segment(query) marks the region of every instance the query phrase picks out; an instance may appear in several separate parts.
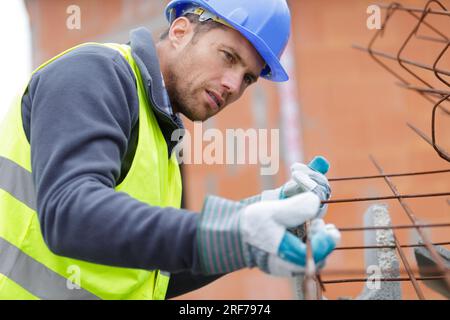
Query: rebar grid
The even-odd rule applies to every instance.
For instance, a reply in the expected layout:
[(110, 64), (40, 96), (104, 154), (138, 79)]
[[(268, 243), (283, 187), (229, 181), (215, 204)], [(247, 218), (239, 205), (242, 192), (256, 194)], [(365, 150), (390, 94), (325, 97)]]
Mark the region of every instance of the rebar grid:
[[(373, 163), (379, 171), (379, 175), (336, 178), (331, 179), (328, 181), (343, 181), (382, 178), (386, 181), (395, 196), (360, 198), (338, 199), (336, 200), (322, 201), (322, 203), (334, 204), (341, 203), (350, 203), (362, 201), (369, 201), (391, 199), (397, 199), (400, 203), (406, 214), (411, 221), (413, 225), (399, 225), (383, 226), (361, 227), (338, 227), (340, 232), (360, 231), (385, 229), (389, 230), (408, 229), (416, 229), (424, 243), (423, 245), (415, 244), (401, 245), (394, 232), (395, 246), (365, 246), (339, 247), (334, 250), (376, 249), (381, 248), (387, 248), (396, 249), (408, 275), (408, 278), (385, 279), (380, 279), (380, 281), (410, 281), (419, 299), (423, 300), (425, 297), (417, 281), (428, 280), (437, 280), (444, 279), (449, 284), (450, 275), (449, 271), (445, 266), (442, 258), (436, 251), (433, 245), (448, 245), (450, 242), (432, 243), (424, 233), (422, 232), (423, 228), (437, 228), (450, 227), (450, 223), (419, 224), (411, 208), (405, 203), (403, 199), (408, 198), (417, 198), (433, 196), (446, 196), (448, 192), (429, 194), (400, 195), (395, 186), (389, 178), (443, 173), (449, 172), (448, 169), (418, 172), (394, 174), (385, 174), (380, 166), (372, 156), (370, 156)], [(442, 275), (433, 277), (418, 277), (414, 275), (414, 271), (407, 260), (403, 248), (418, 247), (424, 246), (430, 251), (438, 266), (437, 271)], [(342, 279), (319, 281), (323, 289), (325, 284), (345, 283), (356, 282), (365, 282), (368, 278)], [(305, 296), (313, 297), (315, 293), (305, 291)], [(319, 271), (315, 271), (319, 279), (320, 279)], [(310, 276), (309, 281), (315, 280)], [(316, 295), (317, 299), (321, 297)], [(317, 277), (315, 281), (318, 283)]]
[[(417, 282), (423, 280), (431, 280), (446, 279), (448, 282), (449, 274), (449, 270), (442, 264), (442, 259), (436, 252), (433, 245), (448, 245), (450, 242), (435, 243), (431, 243), (421, 230), (424, 228), (429, 228), (450, 227), (450, 223), (419, 224), (412, 211), (401, 199), (429, 197), (446, 196), (449, 192), (422, 194), (406, 194), (400, 195), (395, 186), (389, 178), (394, 177), (402, 177), (423, 175), (449, 173), (450, 169), (444, 169), (418, 172), (385, 174), (382, 169), (372, 156), (369, 157), (380, 173), (379, 175), (359, 176), (336, 178), (329, 179), (330, 182), (347, 181), (352, 180), (385, 179), (395, 196), (338, 199), (325, 201), (321, 203), (333, 204), (342, 203), (350, 203), (362, 201), (370, 201), (392, 199), (398, 199), (412, 223), (412, 225), (394, 225), (388, 226), (358, 227), (339, 227), (339, 232), (360, 231), (386, 229), (390, 230), (405, 229), (416, 229), (425, 243), (424, 245), (415, 244), (401, 245), (394, 233), (395, 246), (367, 246), (339, 247), (334, 250), (372, 249), (383, 248), (392, 248), (397, 250), (409, 277), (399, 280), (400, 281), (407, 279), (411, 282), (419, 299), (426, 299)], [(404, 253), (403, 248), (414, 247), (419, 247), (425, 245), (432, 253), (434, 258), (441, 263), (437, 271), (441, 273), (441, 276), (433, 277), (416, 277), (413, 270), (409, 264)], [(310, 272), (304, 281), (308, 281), (309, 285), (305, 287), (305, 297), (320, 299), (322, 297), (313, 291), (314, 286), (310, 283), (316, 280), (316, 288), (320, 285), (323, 292), (325, 290), (324, 284), (356, 282), (363, 282), (363, 279), (344, 279), (320, 281), (320, 272), (316, 270), (315, 272)], [(307, 250), (311, 251), (309, 242), (307, 242)], [(395, 281), (392, 279), (380, 281)], [(450, 200), (446, 200), (450, 205)]]
[[(408, 217), (415, 227), (420, 236), (424, 242), (427, 248), (430, 252), (432, 256), (435, 260), (441, 272), (445, 277), (445, 281), (450, 288), (450, 275), (446, 274), (446, 267), (442, 257), (438, 254), (435, 248), (428, 237), (423, 231), (422, 227), (419, 225), (416, 217), (412, 210), (406, 203), (402, 198), (398, 198), (398, 200)], [(384, 177), (385, 180), (394, 194), (398, 196), (399, 194), (396, 187), (389, 177)], [(371, 161), (377, 168), (381, 175), (383, 174), (383, 170), (376, 160), (371, 156)], [(402, 248), (398, 246), (397, 248), (399, 252), (402, 251)]]
[[(433, 104), (431, 130), (431, 138), (416, 127), (409, 123), (406, 124), (424, 140), (429, 143), (441, 158), (450, 162), (450, 155), (443, 147), (438, 144), (436, 137), (436, 115), (439, 109), (442, 114), (449, 117), (450, 111), (442, 104), (450, 102), (450, 93), (449, 89), (436, 88), (407, 66), (413, 66), (428, 71), (432, 71), (434, 75), (446, 88), (450, 87), (444, 76), (450, 76), (450, 72), (437, 66), (446, 53), (450, 45), (450, 41), (448, 37), (425, 19), (429, 15), (438, 15), (450, 18), (450, 13), (442, 3), (436, 0), (429, 0), (423, 8), (413, 8), (404, 6), (398, 3), (393, 3), (389, 5), (379, 5), (386, 10), (386, 16), (382, 28), (375, 33), (367, 48), (362, 46), (354, 45), (355, 48), (369, 53), (374, 61), (400, 81), (399, 85), (409, 90), (413, 90)], [(379, 281), (410, 281), (419, 299), (426, 299), (417, 281), (432, 280), (444, 280), (450, 289), (450, 270), (445, 266), (445, 262), (435, 249), (434, 245), (449, 245), (450, 242), (433, 243), (423, 231), (423, 228), (450, 227), (450, 223), (428, 224), (419, 224), (415, 214), (405, 201), (405, 199), (414, 198), (448, 196), (449, 192), (422, 194), (400, 194), (390, 178), (407, 176), (449, 173), (450, 169), (443, 169), (430, 171), (390, 174), (386, 174), (374, 157), (370, 156), (371, 161), (378, 171), (380, 175), (335, 178), (329, 179), (329, 182), (383, 178), (393, 193), (393, 196), (340, 199), (322, 201), (327, 204), (348, 203), (367, 201), (397, 199), (412, 225), (399, 225), (380, 227), (343, 227), (338, 229), (342, 232), (383, 229), (392, 229), (395, 245), (391, 246), (355, 246), (339, 247), (334, 250), (345, 250), (391, 248), (397, 251), (408, 276), (393, 279), (383, 278)], [(418, 21), (395, 55), (373, 49), (375, 43), (383, 34), (389, 21), (396, 11), (406, 12)], [(445, 45), (431, 66), (429, 65), (403, 57), (403, 53), (413, 37), (426, 41), (441, 43)], [(418, 277), (406, 258), (404, 248), (421, 247), (426, 247), (437, 265), (436, 271), (440, 275), (431, 277)], [(321, 281), (319, 270), (309, 270), (306, 282), (316, 281), (316, 289), (318, 281), (323, 289), (325, 284), (333, 284), (355, 282), (367, 282), (367, 278), (336, 279)], [(416, 229), (424, 244), (400, 244), (394, 231), (399, 229)], [(410, 83), (382, 61), (379, 57), (397, 61), (400, 67), (426, 87), (421, 87)], [(321, 295), (313, 291), (313, 285), (305, 286), (305, 296), (321, 299)], [(419, 35), (420, 26), (425, 26), (434, 32), (437, 37)], [(310, 242), (307, 240), (308, 260), (312, 260)], [(432, 4), (438, 6), (438, 10), (430, 8)], [(447, 204), (450, 205), (450, 199), (446, 199)], [(438, 97), (437, 101), (433, 98)], [(330, 274), (329, 270), (326, 274)]]
[[(450, 91), (434, 87), (427, 81), (407, 66), (414, 66), (423, 70), (432, 71), (436, 79), (448, 88), (450, 84), (442, 75), (450, 76), (450, 71), (438, 67), (438, 65), (447, 52), (450, 46), (450, 38), (424, 19), (429, 15), (441, 15), (450, 18), (450, 13), (442, 3), (436, 0), (429, 0), (423, 9), (405, 7), (398, 3), (393, 3), (388, 6), (379, 5), (386, 9), (386, 17), (381, 29), (377, 31), (371, 40), (367, 48), (362, 46), (354, 45), (354, 48), (368, 52), (376, 63), (377, 63), (399, 80), (402, 87), (415, 91), (433, 104), (431, 129), (432, 135), (431, 139), (425, 134), (413, 126), (409, 124), (408, 125), (414, 132), (418, 134), (434, 148), (440, 157), (450, 162), (450, 154), (436, 143), (436, 116), (438, 107), (442, 111), (444, 115), (450, 116), (450, 112), (447, 108), (443, 106), (443, 102), (450, 102)], [(391, 54), (373, 49), (375, 43), (383, 34), (389, 21), (396, 11), (405, 11), (418, 21), (401, 46), (396, 55)], [(446, 44), (434, 61), (433, 65), (429, 65), (415, 61), (410, 60), (403, 57), (405, 49), (414, 37), (418, 38), (425, 41), (432, 41)], [(381, 57), (392, 60), (396, 60), (401, 68), (416, 79), (426, 87), (415, 86), (407, 81), (395, 71), (377, 57)], [(420, 36), (418, 33), (422, 25), (425, 26), (436, 34), (439, 38)], [(440, 10), (431, 10), (431, 4), (436, 4)], [(438, 96), (440, 100), (436, 101), (429, 96)], [(422, 14), (418, 15), (414, 12), (419, 12)]]
[[(400, 177), (422, 175), (448, 173), (450, 169), (445, 169), (429, 171), (405, 173), (393, 174), (385, 174), (380, 166), (371, 155), (370, 158), (380, 174), (378, 175), (337, 178), (333, 178), (328, 181), (343, 181), (382, 178), (386, 181), (394, 194), (394, 196), (340, 199), (325, 201), (321, 201), (324, 203), (332, 204), (341, 203), (350, 203), (362, 201), (369, 201), (391, 199), (397, 199), (413, 225), (398, 225), (384, 226), (362, 227), (341, 227), (337, 229), (341, 232), (387, 229), (393, 230), (402, 229), (416, 229), (424, 242), (423, 246), (427, 247), (438, 265), (438, 271), (442, 275), (435, 277), (416, 277), (413, 270), (407, 261), (403, 248), (420, 246), (422, 245), (412, 244), (404, 245), (400, 244), (394, 232), (394, 236), (395, 246), (371, 246), (345, 247), (335, 248), (338, 250), (373, 249), (387, 247), (396, 249), (409, 277), (398, 280), (401, 281), (410, 281), (419, 299), (423, 300), (425, 297), (417, 281), (426, 280), (432, 280), (445, 279), (448, 283), (450, 277), (449, 271), (445, 266), (442, 257), (438, 254), (433, 246), (438, 244), (432, 243), (422, 231), (423, 228), (450, 227), (450, 223), (419, 224), (414, 214), (409, 206), (405, 203), (403, 199), (408, 198), (417, 198), (433, 196), (445, 196), (448, 192), (428, 194), (402, 195), (398, 193), (397, 189), (390, 179), (390, 177)], [(321, 281), (321, 285), (337, 283), (363, 282), (362, 278), (357, 279), (342, 279)], [(441, 244), (450, 244), (450, 242), (444, 242)], [(394, 279), (389, 279), (384, 281), (394, 281)], [(368, 281), (365, 277), (363, 281)]]

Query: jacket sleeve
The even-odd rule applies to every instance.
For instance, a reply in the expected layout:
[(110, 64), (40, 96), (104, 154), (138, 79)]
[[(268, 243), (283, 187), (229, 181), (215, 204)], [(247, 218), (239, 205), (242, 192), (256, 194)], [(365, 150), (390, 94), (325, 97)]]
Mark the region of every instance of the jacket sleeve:
[(30, 112), (24, 119), (24, 126), (28, 131), (31, 149), (32, 172), (37, 194), (37, 207), (42, 234), (51, 251), (59, 255), (106, 265), (144, 269), (159, 269), (171, 272), (189, 271), (194, 273), (199, 270), (196, 241), (197, 214), (182, 209), (153, 207), (114, 190), (132, 128), (138, 119), (138, 103), (134, 75), (123, 57), (112, 49), (91, 46), (78, 49), (58, 59), (33, 75), (22, 107)]

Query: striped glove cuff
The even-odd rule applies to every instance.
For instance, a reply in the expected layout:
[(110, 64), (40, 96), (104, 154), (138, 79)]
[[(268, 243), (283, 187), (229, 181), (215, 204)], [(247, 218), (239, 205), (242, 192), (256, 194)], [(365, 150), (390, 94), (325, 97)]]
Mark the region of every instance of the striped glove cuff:
[(257, 202), (261, 201), (262, 199), (260, 194), (257, 195), (243, 199), (239, 201), (240, 203), (246, 206)]
[(197, 242), (199, 251), (200, 261), (203, 273), (208, 274), (222, 274), (231, 272), (246, 267), (242, 241), (240, 234), (239, 227), (240, 210), (246, 207), (244, 204), (214, 196), (209, 196), (205, 198), (204, 205), (199, 220), (197, 231)]

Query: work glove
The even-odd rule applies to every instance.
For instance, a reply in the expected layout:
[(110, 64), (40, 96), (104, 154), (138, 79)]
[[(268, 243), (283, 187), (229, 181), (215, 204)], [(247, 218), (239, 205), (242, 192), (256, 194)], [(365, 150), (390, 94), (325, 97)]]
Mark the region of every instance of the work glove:
[[(199, 221), (197, 232), (197, 240), (202, 274), (213, 274), (228, 273), (245, 267), (249, 268), (256, 267), (269, 274), (277, 276), (293, 277), (304, 273), (306, 261), (306, 245), (299, 239), (287, 230), (302, 224), (308, 220), (316, 218), (319, 210), (320, 202), (319, 198), (312, 192), (306, 192), (283, 200), (269, 201), (262, 201), (246, 206), (240, 203), (212, 196), (207, 197)], [(340, 232), (333, 226), (317, 222), (311, 239), (313, 258), (318, 265), (323, 265), (326, 258), (337, 245), (340, 240)]]
[[(328, 162), (325, 158), (318, 156), (313, 159), (308, 165), (300, 163), (294, 163), (291, 167), (291, 177), (289, 181), (279, 188), (272, 190), (263, 191), (261, 198), (262, 201), (267, 200), (282, 199), (290, 197), (297, 194), (310, 191), (314, 193), (323, 201), (329, 199), (331, 195), (331, 189), (328, 180), (325, 175), (329, 168)], [(324, 203), (320, 208), (319, 218), (325, 215), (328, 206)]]
[[(251, 197), (240, 201), (245, 204), (250, 204), (258, 201), (275, 200), (288, 198), (301, 193), (310, 191), (314, 193), (322, 200), (328, 200), (331, 195), (331, 189), (328, 180), (325, 175), (329, 168), (328, 162), (324, 157), (316, 156), (309, 164), (295, 163), (291, 166), (291, 176), (288, 182), (278, 188), (264, 191), (258, 196)], [(328, 208), (327, 204), (323, 204), (320, 208), (319, 217), (324, 217)]]

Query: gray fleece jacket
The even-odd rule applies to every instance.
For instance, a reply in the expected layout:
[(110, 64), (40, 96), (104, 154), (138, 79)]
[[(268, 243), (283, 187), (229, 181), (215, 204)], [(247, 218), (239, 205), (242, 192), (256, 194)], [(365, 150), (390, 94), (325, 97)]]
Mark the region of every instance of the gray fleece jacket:
[[(113, 190), (126, 176), (134, 157), (138, 136), (139, 109), (135, 77), (127, 61), (116, 50), (94, 45), (79, 48), (63, 56), (34, 74), (22, 102), (23, 127), (31, 147), (32, 172), (37, 194), (38, 215), (43, 236), (50, 250), (56, 254), (96, 263), (122, 267), (152, 270), (159, 269), (172, 273), (168, 294), (171, 297), (193, 290), (218, 278), (200, 275), (199, 259), (197, 254), (196, 233), (198, 214), (182, 209), (153, 207), (138, 201), (123, 193), (118, 193)], [(139, 67), (149, 98), (166, 141), (169, 155), (176, 144), (169, 139), (173, 130), (183, 127), (181, 119), (173, 113), (163, 83), (158, 59), (151, 35), (145, 28), (131, 31), (130, 44), (133, 56)]]

